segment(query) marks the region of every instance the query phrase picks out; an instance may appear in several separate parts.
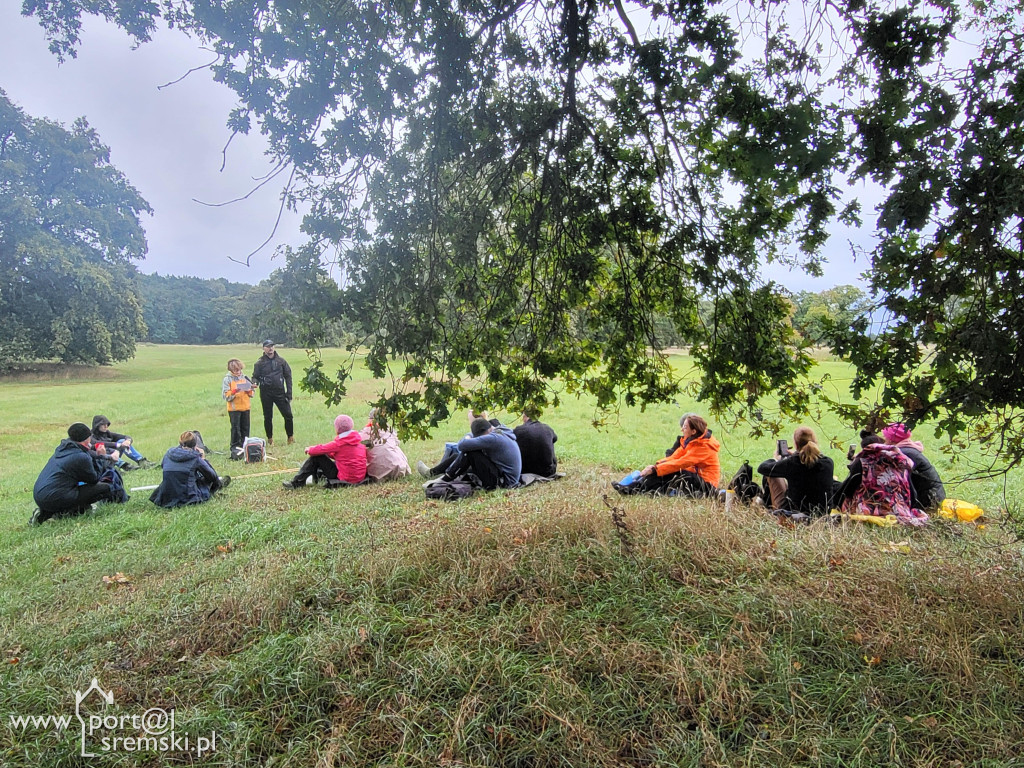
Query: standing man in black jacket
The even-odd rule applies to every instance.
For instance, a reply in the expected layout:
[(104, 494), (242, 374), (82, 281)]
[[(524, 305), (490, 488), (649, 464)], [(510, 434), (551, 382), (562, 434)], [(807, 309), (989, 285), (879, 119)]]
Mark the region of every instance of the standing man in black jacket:
[(268, 339), (263, 342), (263, 355), (254, 365), (252, 378), (259, 391), (263, 411), (264, 425), (268, 445), (273, 445), (273, 405), (277, 406), (283, 418), (288, 444), (294, 443), (293, 428), (293, 417), (290, 403), (292, 399), (292, 376), (289, 364), (276, 353), (274, 341)]

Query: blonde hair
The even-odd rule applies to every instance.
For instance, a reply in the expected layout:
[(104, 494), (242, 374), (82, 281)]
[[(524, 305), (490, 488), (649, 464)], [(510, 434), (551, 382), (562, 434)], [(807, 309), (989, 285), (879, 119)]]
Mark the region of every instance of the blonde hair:
[(817, 443), (816, 433), (810, 428), (805, 426), (799, 426), (794, 433), (794, 444), (801, 463), (806, 466), (812, 466), (821, 457), (822, 453)]
[(242, 361), (236, 358), (231, 358), (227, 363), (227, 368), (230, 372), (233, 364), (237, 364), (240, 369), (245, 367)]
[(187, 430), (180, 434), (179, 441), (180, 446), (186, 448), (196, 448), (197, 442), (194, 432)]

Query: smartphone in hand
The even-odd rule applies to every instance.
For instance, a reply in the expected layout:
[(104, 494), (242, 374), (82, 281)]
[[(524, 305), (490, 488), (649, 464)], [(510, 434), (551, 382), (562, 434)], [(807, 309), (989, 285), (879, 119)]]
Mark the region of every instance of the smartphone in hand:
[(781, 458), (790, 454), (787, 440), (785, 439), (777, 439), (777, 453)]

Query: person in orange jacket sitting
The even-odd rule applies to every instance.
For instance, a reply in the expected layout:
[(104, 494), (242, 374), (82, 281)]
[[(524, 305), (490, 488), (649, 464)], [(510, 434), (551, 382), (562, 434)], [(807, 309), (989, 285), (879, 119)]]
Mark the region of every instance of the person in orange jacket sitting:
[(717, 495), (721, 472), (719, 458), (720, 444), (713, 436), (704, 417), (690, 413), (683, 416), (680, 421), (681, 432), (677, 447), (668, 457), (640, 470), (638, 479), (628, 485), (613, 482), (613, 487), (619, 492), (625, 494), (649, 493), (654, 494), (666, 494), (673, 490), (678, 495), (692, 497), (709, 497)]
[(367, 451), (360, 434), (354, 430), (354, 423), (351, 417), (343, 414), (336, 418), (334, 424), (336, 435), (334, 440), (325, 444), (307, 447), (304, 452), (309, 456), (291, 481), (284, 481), (283, 486), (287, 489), (294, 489), (305, 485), (308, 478), (312, 477), (315, 482), (322, 479), (329, 486), (361, 484), (367, 477)]

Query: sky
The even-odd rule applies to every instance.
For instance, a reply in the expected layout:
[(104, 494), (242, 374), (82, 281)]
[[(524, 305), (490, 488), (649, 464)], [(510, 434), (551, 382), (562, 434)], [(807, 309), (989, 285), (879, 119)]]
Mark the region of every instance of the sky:
[[(301, 244), (300, 214), (285, 212), (275, 232), (281, 184), (271, 182), (245, 200), (214, 208), (196, 201), (219, 204), (248, 194), (271, 168), (259, 131), (233, 139), (225, 157), (221, 154), (230, 134), (224, 123), (236, 100), (228, 88), (214, 82), (206, 69), (194, 72), (181, 81), (160, 89), (195, 67), (210, 62), (213, 56), (180, 32), (160, 29), (152, 41), (133, 50), (130, 38), (115, 27), (92, 17), (85, 18), (77, 57), (58, 65), (36, 20), (20, 16), (20, 2), (0, 1), (0, 88), (30, 116), (69, 124), (84, 115), (111, 151), (111, 162), (123, 173), (155, 210), (152, 216), (142, 215), (150, 249), (146, 260), (138, 265), (141, 272), (228, 279), (255, 284), (284, 264), (274, 256), (277, 246)], [(829, 262), (821, 279), (779, 266), (770, 266), (765, 274), (791, 290), (823, 290), (836, 285), (856, 283), (868, 264), (851, 257), (849, 243), (870, 244), (870, 235), (837, 226), (826, 248)], [(272, 241), (241, 265), (268, 237)], [(871, 220), (870, 207), (865, 206), (866, 219)]]

